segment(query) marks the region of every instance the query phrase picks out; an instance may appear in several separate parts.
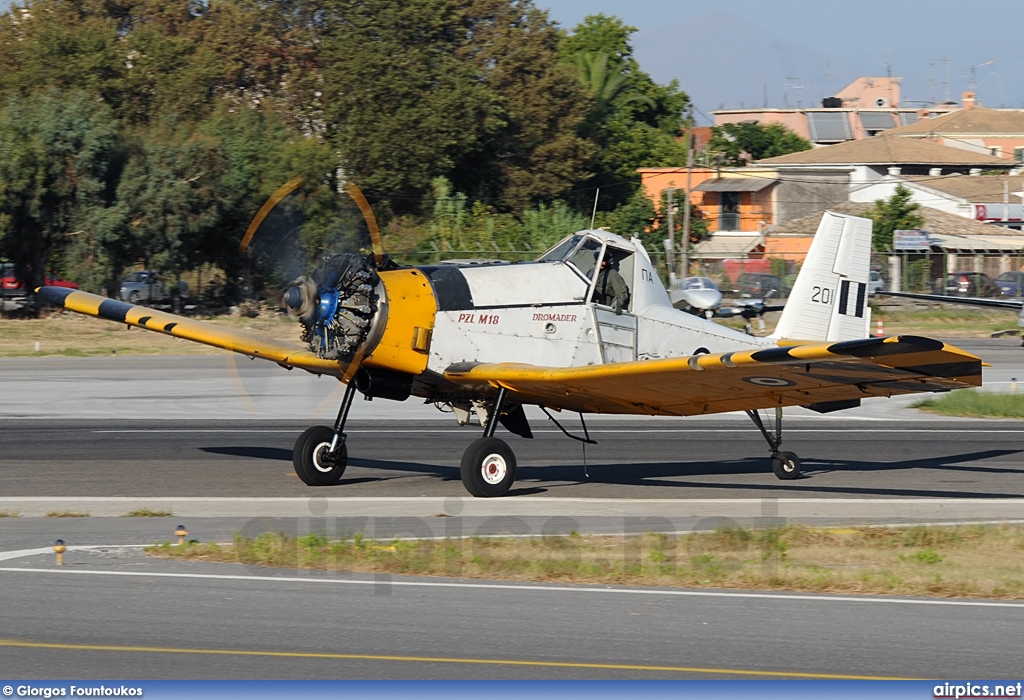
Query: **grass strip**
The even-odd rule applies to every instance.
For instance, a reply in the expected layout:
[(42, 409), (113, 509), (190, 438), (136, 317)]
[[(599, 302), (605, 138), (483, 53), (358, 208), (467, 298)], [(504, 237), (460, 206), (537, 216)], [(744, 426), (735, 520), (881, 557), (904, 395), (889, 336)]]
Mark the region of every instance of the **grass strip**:
[(965, 389), (948, 393), (935, 398), (927, 398), (911, 404), (911, 408), (917, 408), (928, 412), (945, 415), (967, 417), (1024, 418), (1024, 393), (1003, 393), (983, 392), (972, 389)]
[(128, 512), (124, 517), (150, 517), (154, 518), (159, 517), (172, 517), (174, 512), (168, 511), (156, 511), (146, 508), (141, 508)]
[(577, 535), (534, 538), (483, 538), (377, 541), (358, 534), (338, 540), (315, 534), (294, 538), (278, 533), (265, 533), (253, 538), (237, 536), (231, 545), (190, 543), (180, 547), (166, 543), (146, 549), (153, 556), (293, 569), (472, 578), (563, 583), (782, 590), (825, 593), (881, 594), (1006, 599), (1024, 599), (1024, 526), (979, 526), (817, 529), (793, 525), (781, 529), (757, 530), (730, 528), (702, 534), (670, 535), (652, 533), (634, 537)]

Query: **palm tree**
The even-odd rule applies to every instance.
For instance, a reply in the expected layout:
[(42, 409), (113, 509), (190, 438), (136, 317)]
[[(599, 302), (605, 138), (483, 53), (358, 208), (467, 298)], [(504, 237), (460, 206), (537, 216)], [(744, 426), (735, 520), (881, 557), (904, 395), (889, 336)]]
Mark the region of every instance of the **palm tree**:
[(599, 124), (611, 113), (633, 102), (638, 102), (651, 107), (656, 106), (654, 101), (631, 86), (629, 74), (623, 71), (621, 66), (616, 70), (609, 66), (609, 54), (581, 52), (573, 55), (573, 63), (580, 69), (579, 80), (589, 92), (594, 102), (590, 117), (592, 123)]

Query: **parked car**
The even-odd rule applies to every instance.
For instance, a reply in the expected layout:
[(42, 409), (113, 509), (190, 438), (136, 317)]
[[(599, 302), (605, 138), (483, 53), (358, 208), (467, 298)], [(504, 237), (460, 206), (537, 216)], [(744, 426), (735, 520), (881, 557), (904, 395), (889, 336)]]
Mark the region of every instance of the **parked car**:
[(9, 263), (0, 264), (0, 292), (5, 296), (19, 296), (24, 294), (24, 289), (20, 284), (15, 274), (14, 265)]
[(151, 270), (143, 270), (129, 274), (122, 282), (119, 295), (122, 300), (134, 304), (161, 305), (170, 305), (176, 311), (180, 311), (183, 299), (187, 297), (189, 292), (187, 284), (182, 280), (175, 284), (170, 282), (158, 273)]
[(780, 278), (774, 275), (758, 273), (741, 273), (736, 279), (736, 292), (753, 297), (764, 298), (770, 291), (774, 291), (773, 298), (786, 297), (788, 290)]
[[(19, 297), (27, 295), (24, 287), (17, 277), (15, 271), (15, 266), (11, 263), (0, 264), (0, 290), (5, 297)], [(79, 288), (76, 283), (52, 276), (48, 270), (44, 275), (43, 285), (48, 286), (53, 286), (64, 287), (74, 289)]]
[(880, 291), (884, 291), (885, 287), (885, 283), (879, 271), (873, 270), (869, 271), (868, 293), (873, 294)]
[(1024, 296), (1024, 272), (1014, 271), (1009, 271), (1001, 274), (995, 278), (994, 282), (1000, 289), (1003, 295), (1011, 297), (1017, 297)]
[(1003, 292), (995, 282), (984, 273), (974, 272), (955, 272), (947, 275), (945, 283), (945, 295), (950, 296), (975, 297), (998, 297), (1003, 296)]

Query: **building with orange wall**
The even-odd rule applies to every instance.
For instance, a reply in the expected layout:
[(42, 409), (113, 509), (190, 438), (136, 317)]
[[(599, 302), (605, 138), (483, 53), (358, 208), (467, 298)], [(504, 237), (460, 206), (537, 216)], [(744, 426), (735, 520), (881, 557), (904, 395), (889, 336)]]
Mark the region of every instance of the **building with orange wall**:
[[(775, 222), (776, 201), (774, 192), (779, 181), (777, 171), (771, 168), (729, 168), (715, 169), (695, 166), (689, 176), (692, 203), (697, 206), (710, 232), (758, 232)], [(688, 177), (686, 168), (640, 168), (641, 183), (647, 196), (660, 206), (662, 193), (668, 188), (677, 189), (676, 202), (683, 203)]]

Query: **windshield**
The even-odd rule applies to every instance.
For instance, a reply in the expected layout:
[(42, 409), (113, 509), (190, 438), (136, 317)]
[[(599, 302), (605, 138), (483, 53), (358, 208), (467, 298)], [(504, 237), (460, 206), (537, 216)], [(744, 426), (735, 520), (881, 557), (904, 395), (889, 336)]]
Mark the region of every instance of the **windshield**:
[(711, 279), (702, 277), (690, 277), (683, 280), (683, 288), (688, 290), (691, 289), (706, 289), (717, 290), (717, 287)]
[(584, 237), (580, 235), (575, 235), (558, 244), (540, 257), (538, 261), (554, 262), (564, 260), (569, 253), (575, 248)]
[(125, 282), (148, 282), (148, 274), (144, 272), (136, 272), (131, 274), (125, 278)]
[(595, 239), (590, 238), (586, 238), (571, 254), (567, 260), (588, 278), (592, 278), (602, 246), (601, 242)]

